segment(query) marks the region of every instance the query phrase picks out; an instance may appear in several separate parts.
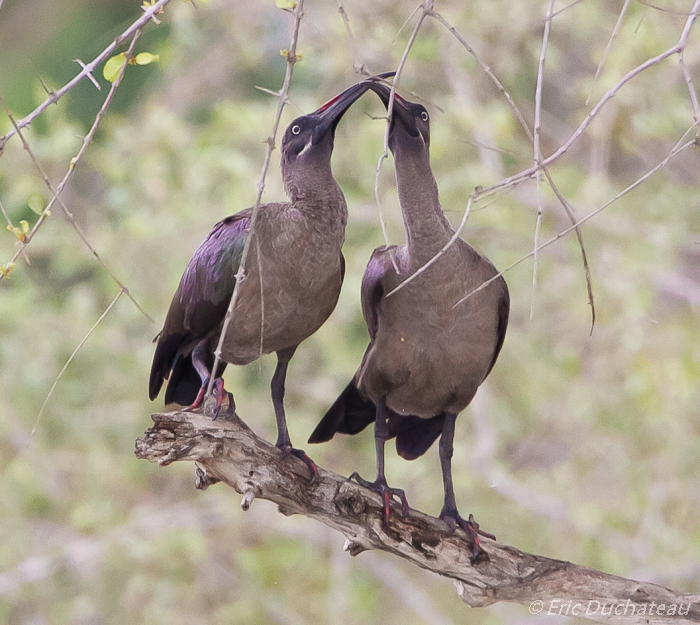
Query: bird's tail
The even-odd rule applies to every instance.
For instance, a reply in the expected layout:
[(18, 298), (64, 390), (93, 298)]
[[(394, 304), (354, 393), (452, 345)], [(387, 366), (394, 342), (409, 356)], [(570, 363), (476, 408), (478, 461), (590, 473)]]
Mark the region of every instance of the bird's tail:
[(337, 432), (353, 435), (358, 433), (375, 421), (376, 413), (376, 405), (372, 401), (365, 398), (361, 395), (355, 383), (351, 381), (336, 400), (323, 417), (309, 438), (308, 443), (319, 443), (331, 440)]
[[(308, 443), (319, 443), (331, 440), (336, 433), (357, 434), (376, 420), (376, 406), (374, 402), (363, 397), (352, 380), (323, 417), (309, 438)], [(398, 454), (405, 459), (410, 460), (416, 459), (425, 453), (442, 433), (446, 413), (441, 413), (431, 418), (425, 418), (409, 415), (401, 415), (388, 408), (387, 417), (390, 438), (396, 437), (396, 446)]]
[[(175, 359), (172, 369), (169, 376), (165, 394), (165, 406), (174, 403), (184, 406), (189, 406), (194, 403), (203, 384), (209, 380), (203, 380), (194, 365), (192, 354), (185, 356), (178, 354)], [(211, 371), (214, 363), (214, 353), (207, 353), (204, 361), (207, 371)], [(226, 366), (226, 362), (220, 361), (215, 378), (221, 377)]]
[(389, 432), (389, 438), (396, 437), (396, 445), (397, 453), (406, 460), (413, 460), (421, 456), (426, 452), (442, 433), (446, 414), (441, 413), (431, 418), (423, 418), (415, 416), (406, 416), (395, 413), (390, 413), (388, 418)]

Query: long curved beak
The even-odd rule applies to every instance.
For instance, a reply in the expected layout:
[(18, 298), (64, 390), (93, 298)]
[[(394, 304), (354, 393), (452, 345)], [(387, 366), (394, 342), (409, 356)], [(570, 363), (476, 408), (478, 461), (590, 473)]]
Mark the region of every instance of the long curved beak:
[[(392, 125), (394, 119), (399, 119), (402, 123), (408, 132), (414, 136), (418, 135), (418, 130), (416, 126), (415, 120), (409, 108), (409, 103), (397, 93), (395, 93), (392, 111)], [(368, 88), (375, 92), (380, 98), (387, 109), (388, 109), (391, 90), (390, 86), (380, 80), (391, 76), (396, 72), (389, 72), (375, 76), (364, 81)]]
[[(318, 123), (314, 131), (313, 140), (314, 145), (320, 143), (329, 132), (335, 133), (335, 130), (341, 118), (354, 102), (371, 87), (369, 80), (365, 80), (353, 85), (337, 95), (324, 104), (311, 115), (318, 119)], [(393, 71), (389, 74), (393, 75)]]

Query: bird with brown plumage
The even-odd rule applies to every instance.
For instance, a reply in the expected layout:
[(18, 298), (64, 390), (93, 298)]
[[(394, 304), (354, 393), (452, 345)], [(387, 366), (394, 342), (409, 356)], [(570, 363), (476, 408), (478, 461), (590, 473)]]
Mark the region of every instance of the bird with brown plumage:
[[(383, 499), (383, 526), (388, 529), (391, 499), (397, 495), (405, 512), (409, 509), (404, 492), (387, 486), (384, 468), (384, 442), (395, 436), (398, 455), (410, 460), (421, 456), (440, 437), (439, 453), (444, 483), (444, 505), (440, 514), (452, 533), (457, 525), (465, 531), (471, 543), (474, 560), (482, 555), (478, 536), (481, 532), (473, 518), (463, 519), (457, 511), (451, 465), (456, 416), (465, 409), (493, 367), (503, 344), (509, 315), (509, 292), (501, 276), (456, 307), (458, 300), (498, 274), (493, 264), (459, 237), (434, 264), (393, 294), (388, 294), (433, 258), (455, 234), (441, 207), (429, 157), (430, 132), (428, 111), (421, 105), (395, 95), (388, 143), (394, 157), (398, 190), (406, 234), (406, 244), (376, 248), (364, 273), (361, 292), (363, 313), (371, 339), (357, 373), (311, 434), (310, 443), (329, 441), (337, 432), (355, 434), (374, 421), (378, 478), (370, 483), (353, 474), (361, 483), (380, 493)], [(388, 107), (390, 91), (386, 85), (372, 79), (368, 83)]]
[[(303, 451), (293, 448), (287, 428), (284, 406), (285, 381), (288, 364), (298, 346), (324, 323), (336, 306), (343, 280), (345, 263), (341, 250), (344, 240), (348, 213), (345, 198), (332, 173), (331, 162), (336, 127), (345, 112), (369, 88), (365, 82), (350, 87), (310, 114), (295, 119), (284, 132), (281, 150), (281, 166), (285, 190), (291, 201), (261, 205), (252, 239), (245, 279), (241, 283), (233, 320), (224, 339), (220, 365), (215, 373), (217, 398), (216, 417), (226, 394), (221, 377), (227, 363), (245, 365), (268, 353), (277, 353), (277, 366), (271, 382), (271, 392), (278, 430), (277, 446), (286, 455), (295, 455), (305, 462), (314, 482), (318, 469)], [(193, 410), (201, 405), (214, 366), (214, 353), (236, 281), (252, 210), (246, 209), (217, 223), (189, 262), (174, 296), (162, 330), (158, 337), (150, 378), (149, 396), (155, 400), (166, 378), (165, 404), (174, 402)], [(234, 401), (229, 394), (231, 410)]]

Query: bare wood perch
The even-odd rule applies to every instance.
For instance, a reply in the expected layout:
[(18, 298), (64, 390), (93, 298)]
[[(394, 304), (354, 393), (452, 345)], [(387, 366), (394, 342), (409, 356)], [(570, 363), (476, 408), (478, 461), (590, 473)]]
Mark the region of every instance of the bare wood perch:
[(279, 450), (256, 435), (238, 418), (213, 420), (200, 414), (177, 412), (151, 415), (155, 424), (136, 443), (136, 456), (165, 466), (175, 461), (193, 461), (197, 463), (196, 488), (203, 489), (220, 480), (243, 495), (242, 508), (248, 509), (255, 497), (275, 502), (284, 515), (300, 514), (315, 519), (344, 534), (347, 539), (345, 548), (352, 556), (373, 549), (389, 552), (452, 580), (463, 601), (471, 607), (482, 607), (501, 601), (530, 605), (532, 613), (574, 615), (594, 621), (634, 624), (700, 623), (700, 595), (680, 593), (654, 584), (639, 582), (607, 574), (571, 563), (522, 552), (512, 547), (484, 538), (482, 543), (489, 559), (473, 565), (470, 561), (470, 549), (461, 530), (448, 537), (445, 523), (415, 510), (403, 518), (397, 505), (387, 535), (381, 529), (381, 500), (377, 494), (341, 476), (320, 468), (317, 484), (310, 485), (306, 465), (292, 457), (283, 460)]

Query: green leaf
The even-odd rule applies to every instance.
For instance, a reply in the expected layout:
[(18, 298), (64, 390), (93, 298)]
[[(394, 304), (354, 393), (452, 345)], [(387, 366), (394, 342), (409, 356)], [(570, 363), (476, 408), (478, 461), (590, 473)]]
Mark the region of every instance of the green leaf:
[(9, 276), (11, 272), (15, 267), (15, 263), (11, 262), (10, 262), (3, 266), (0, 266), (0, 275), (4, 276), (5, 277), (9, 277)]
[(285, 10), (292, 9), (292, 10), (296, 8), (297, 4), (295, 0), (275, 0), (275, 7)]
[(46, 205), (45, 199), (41, 193), (35, 192), (30, 195), (27, 199), (27, 206), (34, 212), (38, 215), (41, 215)]
[(105, 64), (103, 70), (103, 77), (110, 82), (114, 82), (118, 77), (125, 60), (126, 54), (123, 52), (110, 58)]
[(159, 61), (159, 55), (147, 52), (143, 52), (138, 54), (134, 57), (136, 64), (141, 65), (147, 65)]

